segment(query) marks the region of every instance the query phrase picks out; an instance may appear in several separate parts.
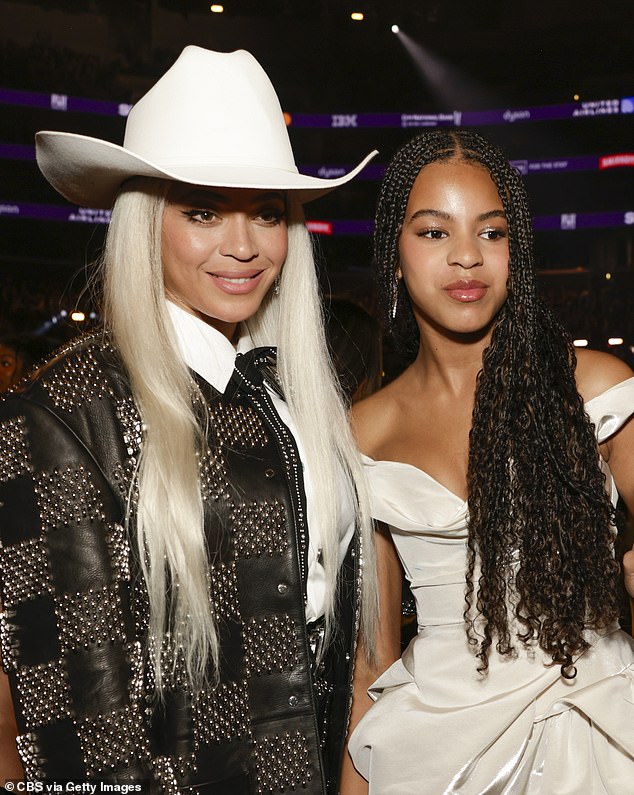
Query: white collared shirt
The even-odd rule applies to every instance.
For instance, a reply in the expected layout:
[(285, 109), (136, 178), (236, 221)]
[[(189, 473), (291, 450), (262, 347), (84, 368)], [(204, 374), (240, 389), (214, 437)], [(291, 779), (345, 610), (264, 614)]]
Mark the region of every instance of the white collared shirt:
[[(236, 348), (221, 332), (167, 299), (167, 307), (174, 329), (179, 348), (186, 364), (219, 392), (224, 393), (233, 372), (237, 353), (243, 353), (255, 347), (249, 335), (241, 335)], [(325, 592), (325, 572), (319, 560), (320, 542), (320, 527), (316, 501), (304, 448), (286, 403), (272, 390), (267, 387), (274, 406), (280, 418), (294, 437), (302, 463), (309, 539), (306, 619), (308, 623), (323, 615), (323, 608)], [(350, 504), (342, 498), (342, 532), (339, 548), (341, 564), (345, 555), (354, 531), (354, 513)]]

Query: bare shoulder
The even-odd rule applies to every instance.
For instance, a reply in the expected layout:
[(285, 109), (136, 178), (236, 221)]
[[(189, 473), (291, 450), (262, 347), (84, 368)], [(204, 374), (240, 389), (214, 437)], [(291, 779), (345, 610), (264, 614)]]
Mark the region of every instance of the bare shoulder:
[(575, 373), (577, 388), (585, 403), (601, 394), (613, 386), (633, 376), (634, 372), (626, 363), (614, 355), (603, 352), (585, 349), (576, 350), (577, 360), (577, 365)]
[(358, 445), (362, 452), (371, 457), (376, 457), (376, 452), (390, 435), (398, 416), (398, 396), (399, 390), (398, 379), (369, 397), (355, 404), (352, 409), (352, 427)]

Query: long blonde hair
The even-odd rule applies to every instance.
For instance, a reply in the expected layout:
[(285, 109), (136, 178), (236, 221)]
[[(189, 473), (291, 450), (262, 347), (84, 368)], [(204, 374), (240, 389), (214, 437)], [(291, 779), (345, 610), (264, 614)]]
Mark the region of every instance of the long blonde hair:
[[(162, 215), (170, 182), (138, 177), (125, 184), (115, 203), (102, 259), (105, 322), (127, 370), (134, 398), (144, 423), (144, 440), (137, 468), (136, 531), (139, 555), (149, 597), (149, 633), (156, 650), (176, 644), (182, 648), (188, 679), (195, 687), (203, 683), (210, 659), (216, 675), (220, 666), (218, 638), (209, 595), (208, 558), (205, 541), (203, 507), (199, 478), (199, 456), (205, 448), (206, 431), (194, 412), (197, 388), (179, 352), (165, 304), (161, 250)], [(304, 222), (303, 209), (290, 193), (287, 214), (289, 246), (277, 296), (268, 295), (255, 315), (245, 323), (256, 345), (277, 345), (279, 375), (290, 411), (304, 445), (319, 507), (323, 563), (326, 575), (325, 617), (327, 638), (334, 633), (340, 523), (339, 509), (341, 488), (348, 489), (355, 503), (363, 551), (363, 565), (361, 626), (367, 640), (373, 638), (378, 606), (371, 521), (360, 463), (327, 349), (311, 242)], [(155, 655), (156, 687), (161, 692), (163, 676), (160, 653)], [(128, 522), (134, 513), (129, 500)]]

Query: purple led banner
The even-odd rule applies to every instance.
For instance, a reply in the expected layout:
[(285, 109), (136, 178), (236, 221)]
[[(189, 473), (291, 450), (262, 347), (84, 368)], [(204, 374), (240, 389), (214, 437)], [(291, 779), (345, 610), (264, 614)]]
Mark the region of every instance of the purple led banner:
[(496, 110), (466, 112), (462, 113), (462, 125), (467, 126), (482, 126), (502, 124), (511, 124), (519, 122), (547, 121), (617, 114), (622, 113), (620, 99), (607, 99), (590, 102), (569, 103), (565, 104)]
[(71, 111), (98, 115), (127, 116), (132, 106), (132, 104), (69, 96), (64, 94), (34, 92), (0, 88), (0, 104), (34, 107), (56, 111)]
[[(634, 152), (584, 156), (543, 160), (512, 160), (512, 164), (524, 175), (531, 174), (545, 174), (565, 171), (598, 170), (627, 167), (634, 167)], [(354, 164), (332, 164), (319, 166), (302, 164), (299, 168), (302, 173), (312, 176), (328, 179), (342, 177), (354, 168)], [(14, 144), (0, 143), (0, 159), (21, 160), (35, 160), (35, 150), (33, 146)], [(385, 173), (385, 166), (381, 164), (368, 164), (359, 175), (357, 179), (369, 181), (380, 181)]]
[(51, 105), (51, 95), (37, 92), (21, 91), (17, 90), (0, 88), (0, 103), (9, 105), (22, 106), (38, 107), (46, 109), (50, 109)]
[(110, 219), (110, 212), (106, 210), (100, 210), (88, 208), (80, 208), (72, 206), (66, 206), (31, 203), (0, 201), (0, 217), (21, 218), (57, 221), (92, 223), (108, 223)]
[(17, 144), (1, 143), (0, 146), (0, 158), (14, 160), (35, 160), (35, 150), (33, 146)]
[[(498, 109), (479, 111), (455, 111), (447, 113), (410, 112), (404, 113), (351, 113), (321, 114), (287, 113), (288, 124), (293, 127), (350, 129), (359, 128), (416, 128), (446, 126), (482, 126), (565, 119), (575, 119), (617, 114), (634, 114), (634, 97), (623, 97), (554, 105)], [(35, 107), (57, 111), (66, 111), (126, 117), (131, 109), (130, 103), (124, 103), (69, 96), (64, 94), (34, 92), (0, 88), (0, 104)]]
[(533, 226), (536, 231), (575, 231), (580, 229), (607, 228), (634, 225), (634, 210), (627, 211), (611, 211), (579, 214), (575, 213), (565, 213), (557, 215), (536, 216), (533, 220)]
[(634, 98), (627, 97), (620, 99), (616, 98), (552, 105), (498, 109), (479, 111), (454, 111), (450, 113), (432, 113), (414, 112), (397, 114), (393, 113), (370, 114), (366, 113), (334, 114), (289, 114), (290, 126), (297, 127), (330, 128), (342, 129), (380, 127), (418, 128), (446, 126), (485, 126), (523, 122), (545, 121), (582, 118), (609, 115), (634, 113)]
[(380, 113), (320, 114), (289, 113), (287, 117), (289, 126), (293, 127), (316, 128), (329, 128), (346, 129), (380, 127), (400, 127), (401, 113)]
[(567, 171), (576, 171), (595, 170), (599, 168), (600, 156), (595, 155), (584, 156), (543, 160), (512, 160), (511, 163), (522, 175), (535, 174), (546, 174)]
[[(299, 171), (304, 174), (325, 179), (332, 179), (341, 177), (348, 173), (354, 168), (354, 164), (336, 165), (335, 164), (318, 166), (312, 165), (298, 165)], [(371, 163), (365, 167), (355, 179), (359, 180), (374, 181), (378, 181), (383, 178), (385, 171), (385, 165)]]

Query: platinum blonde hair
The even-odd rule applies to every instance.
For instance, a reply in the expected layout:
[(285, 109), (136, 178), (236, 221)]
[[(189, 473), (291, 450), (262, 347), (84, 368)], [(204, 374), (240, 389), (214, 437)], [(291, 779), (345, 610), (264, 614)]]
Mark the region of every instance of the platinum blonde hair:
[[(127, 522), (135, 521), (138, 550), (149, 599), (149, 633), (155, 650), (154, 667), (157, 690), (161, 692), (166, 671), (160, 652), (161, 648), (181, 648), (189, 680), (196, 688), (205, 680), (209, 661), (217, 677), (220, 653), (209, 585), (209, 563), (205, 540), (203, 504), (199, 479), (199, 457), (206, 450), (207, 420), (194, 410), (205, 405), (180, 354), (165, 303), (161, 249), (162, 215), (170, 182), (137, 178), (125, 184), (115, 203), (102, 258), (105, 323), (122, 358), (145, 429), (136, 475), (136, 508), (128, 501)], [(327, 585), (325, 602), (326, 636), (334, 635), (340, 525), (339, 509), (341, 488), (348, 490), (356, 507), (363, 552), (361, 628), (366, 639), (373, 639), (378, 609), (372, 527), (362, 469), (327, 349), (312, 248), (301, 205), (289, 195), (287, 212), (288, 254), (281, 273), (279, 296), (268, 295), (255, 315), (245, 323), (256, 345), (277, 345), (279, 375), (290, 411), (304, 445), (319, 507), (323, 562)]]

